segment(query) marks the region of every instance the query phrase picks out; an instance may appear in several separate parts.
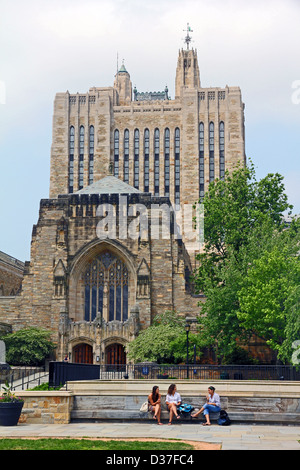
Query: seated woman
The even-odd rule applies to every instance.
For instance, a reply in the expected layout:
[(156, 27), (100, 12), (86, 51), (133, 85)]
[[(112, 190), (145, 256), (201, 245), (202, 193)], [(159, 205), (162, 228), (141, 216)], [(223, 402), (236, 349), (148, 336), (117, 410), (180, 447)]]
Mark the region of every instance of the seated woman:
[(203, 412), (204, 416), (205, 414), (206, 422), (202, 424), (210, 426), (211, 425), (210, 420), (209, 413), (212, 412), (216, 413), (221, 411), (220, 396), (216, 393), (215, 392), (215, 388), (211, 385), (208, 389), (208, 394), (206, 397), (207, 403), (203, 405), (203, 406), (197, 413), (191, 414), (192, 418), (196, 418), (199, 414)]
[(154, 414), (153, 418), (158, 421), (158, 425), (162, 425), (163, 423), (162, 424), (160, 420), (161, 414), (161, 395), (159, 392), (159, 388), (158, 386), (154, 386), (152, 390), (152, 392), (148, 397), (149, 410), (155, 413)]
[(179, 393), (177, 391), (176, 385), (172, 383), (169, 387), (168, 392), (166, 398), (166, 403), (168, 407), (168, 409), (170, 413), (169, 422), (168, 424), (171, 425), (172, 423), (173, 416), (175, 415), (178, 420), (180, 417), (177, 412), (177, 408), (181, 403), (181, 397)]

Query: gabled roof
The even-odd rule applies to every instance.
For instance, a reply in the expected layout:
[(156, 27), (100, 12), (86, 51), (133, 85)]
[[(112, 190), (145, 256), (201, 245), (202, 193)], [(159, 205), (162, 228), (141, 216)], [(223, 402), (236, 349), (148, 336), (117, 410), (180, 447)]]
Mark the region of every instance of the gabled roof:
[(142, 194), (142, 191), (139, 190), (130, 185), (115, 177), (110, 175), (76, 192), (73, 194), (128, 194), (137, 193)]

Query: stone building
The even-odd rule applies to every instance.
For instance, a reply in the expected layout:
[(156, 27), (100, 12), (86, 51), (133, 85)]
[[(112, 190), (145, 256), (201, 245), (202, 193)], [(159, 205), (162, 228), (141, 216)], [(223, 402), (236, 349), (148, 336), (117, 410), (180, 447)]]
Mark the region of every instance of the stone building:
[(24, 270), (24, 263), (21, 261), (5, 253), (0, 251), (0, 297), (14, 296), (20, 294), (22, 282)]
[(15, 330), (29, 325), (42, 326), (52, 330), (57, 346), (56, 356), (60, 361), (67, 353), (72, 361), (113, 364), (126, 362), (125, 345), (138, 335), (139, 331), (150, 326), (156, 314), (172, 309), (185, 316), (196, 316), (199, 311), (199, 297), (194, 296), (189, 276), (195, 264), (195, 254), (199, 249), (198, 243), (190, 242), (183, 219), (179, 217), (185, 206), (191, 207), (202, 198), (210, 182), (216, 178), (223, 178), (226, 169), (230, 170), (239, 162), (245, 164), (244, 107), (239, 87), (201, 88), (197, 51), (188, 49), (179, 51), (175, 83), (175, 99), (170, 99), (167, 86), (162, 92), (138, 92), (132, 85), (129, 73), (123, 64), (115, 77), (114, 86), (105, 88), (94, 87), (84, 94), (57, 93), (54, 105), (49, 199), (41, 200), (38, 223), (33, 227), (31, 247), (31, 261), (25, 263), (22, 293), (4, 304), (0, 299), (0, 322), (11, 324)]

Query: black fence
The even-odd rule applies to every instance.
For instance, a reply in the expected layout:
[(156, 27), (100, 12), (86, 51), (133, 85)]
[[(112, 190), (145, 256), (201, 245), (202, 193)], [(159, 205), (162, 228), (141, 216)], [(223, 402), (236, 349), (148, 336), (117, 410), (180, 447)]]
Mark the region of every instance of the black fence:
[(66, 382), (71, 381), (100, 379), (100, 369), (99, 365), (85, 364), (72, 363), (62, 362), (49, 362), (49, 387), (60, 387), (66, 384)]
[(148, 363), (121, 365), (97, 365), (59, 362), (50, 362), (49, 369), (49, 387), (59, 387), (64, 385), (69, 381), (101, 379), (102, 380), (135, 379), (143, 379), (158, 380), (165, 379), (174, 381), (179, 380), (210, 380), (214, 381), (219, 380), (247, 380), (300, 381), (300, 371), (294, 367), (279, 365), (254, 366), (250, 365), (188, 365), (160, 365), (152, 363)]
[[(124, 378), (141, 379), (155, 379), (184, 380), (188, 379), (195, 380), (271, 380), (300, 381), (300, 371), (294, 367), (279, 365), (254, 366), (250, 365), (162, 365), (143, 363), (144, 364), (126, 365), (126, 371), (122, 373)], [(114, 371), (111, 366), (108, 371), (107, 366), (103, 365), (100, 368), (100, 378), (117, 378), (121, 376), (120, 366), (116, 366)]]

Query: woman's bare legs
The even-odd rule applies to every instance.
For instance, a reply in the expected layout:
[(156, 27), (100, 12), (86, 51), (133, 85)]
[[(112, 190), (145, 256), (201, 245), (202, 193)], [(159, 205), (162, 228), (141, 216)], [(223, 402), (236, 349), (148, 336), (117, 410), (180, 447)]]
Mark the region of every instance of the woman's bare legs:
[(193, 418), (199, 417), (197, 416), (202, 413), (204, 410), (203, 406), (199, 411), (191, 415), (192, 419)]
[(158, 423), (159, 424), (163, 424), (160, 422), (161, 412), (161, 406), (162, 405), (159, 404), (155, 405), (154, 412), (154, 419), (157, 419)]
[(169, 426), (172, 422), (173, 416), (175, 415), (178, 420), (179, 417), (177, 412), (177, 408), (176, 404), (172, 403), (168, 405), (168, 406), (170, 413), (169, 422)]

